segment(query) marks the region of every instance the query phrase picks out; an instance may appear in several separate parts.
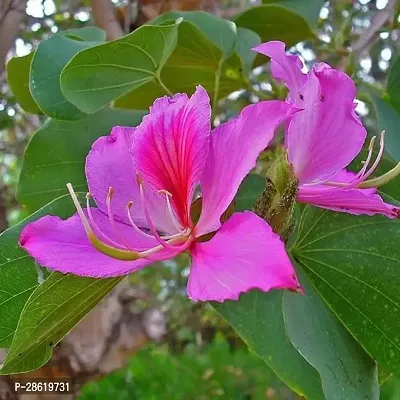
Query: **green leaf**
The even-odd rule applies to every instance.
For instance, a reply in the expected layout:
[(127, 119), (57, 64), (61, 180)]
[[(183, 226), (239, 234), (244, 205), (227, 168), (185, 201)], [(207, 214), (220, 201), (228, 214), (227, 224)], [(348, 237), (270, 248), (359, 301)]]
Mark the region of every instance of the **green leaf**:
[(217, 310), (237, 332), (250, 348), (254, 352), (270, 366), (279, 377), (283, 381), (293, 390), (311, 400), (324, 400), (320, 378), (316, 370), (299, 354), (286, 335), (282, 312), (282, 291), (274, 291), (267, 293), (254, 291), (241, 295), (238, 301), (226, 301), (221, 304), (212, 304)]
[(3, 232), (0, 236), (0, 311), (1, 318), (0, 331), (0, 347), (9, 347), (12, 339), (22, 310), (26, 302), (31, 294), (38, 285), (41, 275), (46, 271), (40, 269), (22, 248), (19, 247), (18, 243), (20, 232), (25, 225), (47, 214), (58, 215), (62, 217), (67, 217), (73, 214), (74, 207), (69, 196), (63, 196), (51, 202), (24, 220)]
[(61, 85), (63, 93), (68, 100), (84, 112), (93, 113), (112, 101), (137, 88), (149, 82), (156, 82), (162, 86), (165, 94), (170, 91), (160, 82), (160, 73), (161, 69), (174, 49), (176, 44), (179, 21), (173, 24), (157, 26), (144, 25), (130, 34), (120, 39), (84, 50), (75, 55), (64, 69), (61, 75)]
[[(258, 44), (259, 38), (254, 32), (248, 31), (236, 32), (236, 27), (234, 23), (203, 12), (169, 12), (152, 21), (152, 25), (173, 18), (184, 18), (178, 29), (178, 41), (175, 49), (160, 73), (161, 82), (173, 93), (181, 92), (189, 94), (193, 93), (197, 85), (202, 85), (208, 92), (213, 103), (234, 91), (247, 86), (244, 71), (249, 72), (255, 53), (251, 51), (251, 46)], [(165, 94), (164, 90), (159, 83), (150, 82), (138, 89), (136, 89), (116, 101), (116, 106), (126, 108), (147, 109), (156, 98)]]
[(237, 28), (237, 36), (236, 51), (242, 60), (244, 72), (246, 75), (250, 74), (257, 52), (250, 50), (262, 42), (258, 34), (248, 29), (244, 28)]
[(392, 65), (389, 73), (387, 85), (387, 91), (390, 97), (390, 101), (392, 105), (396, 108), (399, 113), (400, 111), (400, 56), (397, 56)]
[(62, 33), (65, 35), (73, 35), (78, 37), (85, 41), (92, 42), (104, 42), (106, 38), (106, 33), (104, 30), (94, 26), (86, 26), (88, 27), (77, 28), (73, 28), (65, 30)]
[(276, 3), (288, 9), (293, 11), (302, 16), (307, 20), (311, 27), (315, 28), (316, 27), (321, 9), (324, 4), (324, 0), (263, 0), (263, 3), (266, 4)]
[(292, 253), (322, 297), (335, 314), (369, 354), (387, 369), (395, 374), (400, 375), (400, 290), (400, 257), (397, 239), (400, 233), (400, 221), (383, 217), (355, 216), (305, 206), (300, 219), (297, 239), (292, 248)]
[(300, 15), (278, 4), (269, 4), (251, 8), (235, 17), (235, 22), (237, 26), (249, 29), (257, 33), (263, 42), (271, 40), (279, 40), (283, 41), (290, 47), (299, 42), (310, 38), (314, 36), (313, 32), (307, 21)]
[(379, 399), (378, 371), (376, 365), (327, 307), (311, 285), (300, 268), (297, 268), (298, 277), (305, 292), (304, 296), (285, 291), (283, 295), (283, 313), (287, 335), (293, 344), (303, 357), (320, 373), (324, 393), (327, 400), (346, 399)]
[(261, 194), (265, 187), (265, 180), (262, 176), (255, 174), (249, 174), (243, 181), (240, 186), (237, 195), (235, 199), (235, 207), (236, 211), (252, 210), (254, 204), (258, 198)]
[(385, 131), (385, 148), (388, 153), (396, 160), (400, 161), (400, 134), (399, 130), (400, 122), (400, 116), (399, 112), (395, 109), (385, 100), (381, 98), (374, 94), (370, 94), (372, 99), (377, 113), (378, 119), (378, 124), (380, 129)]
[(400, 397), (400, 383), (399, 379), (393, 376), (387, 380), (381, 387), (381, 389), (380, 400), (398, 400)]
[(73, 56), (81, 50), (91, 47), (96, 42), (87, 42), (80, 40), (75, 40), (62, 34), (57, 34), (39, 44), (32, 61), (30, 76), (30, 88), (32, 95), (42, 111), (47, 115), (55, 119), (66, 120), (74, 120), (86, 117), (84, 113), (68, 101), (61, 92), (60, 81), (60, 74), (64, 67)]
[(143, 112), (114, 109), (104, 109), (99, 112), (80, 120), (71, 122), (52, 120), (47, 121), (34, 135), (27, 146), (24, 157), (17, 190), (17, 197), (20, 203), (32, 212), (56, 197), (66, 193), (66, 183), (71, 182), (76, 190), (86, 191), (86, 181), (84, 171), (85, 160), (93, 142), (101, 136), (108, 135), (112, 127), (118, 125), (135, 126), (139, 124), (144, 114)]
[(180, 11), (173, 11), (163, 14), (151, 22), (153, 24), (159, 24), (165, 21), (181, 18), (185, 21), (191, 22), (194, 25), (217, 47), (223, 52), (223, 59), (228, 57), (235, 51), (236, 35), (236, 27), (233, 22), (216, 16), (212, 14), (201, 11), (184, 12)]
[(58, 273), (53, 273), (45, 282), (38, 286), (31, 295), (22, 312), (20, 318), (14, 338), (0, 373), (5, 374), (28, 372), (41, 367), (51, 358), (53, 348), (85, 315), (109, 293), (123, 278), (99, 279), (87, 278)]
[(7, 64), (7, 80), (13, 94), (24, 111), (34, 114), (40, 114), (41, 111), (33, 98), (29, 88), (29, 74), (31, 63), (34, 53), (34, 52), (22, 57), (13, 57)]

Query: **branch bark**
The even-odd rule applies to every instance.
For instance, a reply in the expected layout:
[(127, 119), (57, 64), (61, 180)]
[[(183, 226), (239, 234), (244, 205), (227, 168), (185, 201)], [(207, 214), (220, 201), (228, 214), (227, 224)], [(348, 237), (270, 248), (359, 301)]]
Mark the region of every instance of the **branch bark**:
[(20, 31), (23, 22), (27, 16), (25, 11), (27, 0), (4, 0), (0, 2), (0, 70), (0, 74), (4, 73), (7, 54), (14, 45), (14, 41)]
[(107, 40), (114, 40), (124, 35), (123, 30), (116, 17), (115, 11), (113, 6), (110, 0), (91, 0), (92, 14), (95, 24), (98, 27), (105, 30), (107, 35)]
[(375, 39), (378, 34), (380, 29), (385, 25), (385, 23), (395, 15), (396, 4), (397, 0), (389, 0), (387, 6), (383, 9), (377, 12), (377, 13), (372, 19), (371, 24), (368, 29), (365, 30), (352, 45), (352, 50), (356, 55), (358, 57), (373, 44)]

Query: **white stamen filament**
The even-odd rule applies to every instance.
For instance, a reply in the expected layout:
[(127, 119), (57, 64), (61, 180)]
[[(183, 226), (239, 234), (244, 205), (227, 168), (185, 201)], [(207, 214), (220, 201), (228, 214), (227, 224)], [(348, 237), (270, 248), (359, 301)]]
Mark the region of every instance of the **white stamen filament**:
[(86, 201), (87, 211), (89, 218), (89, 222), (94, 229), (94, 231), (98, 232), (105, 240), (110, 242), (113, 246), (120, 247), (122, 246), (113, 240), (102, 231), (98, 226), (93, 217), (91, 210), (90, 202), (91, 194), (88, 192), (86, 195)]
[[(143, 183), (139, 177), (138, 180), (141, 198), (144, 211), (145, 217), (151, 232), (156, 240), (160, 243), (160, 245), (167, 249), (175, 251), (181, 249), (185, 246), (186, 241), (182, 246), (172, 246), (166, 241), (161, 238), (156, 229), (150, 216), (144, 192)], [(181, 235), (180, 236), (183, 240), (185, 237), (187, 242), (188, 239), (189, 238)]]
[(185, 234), (174, 213), (170, 202), (170, 197), (172, 197), (172, 194), (169, 192), (165, 190), (159, 190), (158, 193), (160, 194), (164, 194), (166, 198), (167, 207), (170, 218), (175, 228), (181, 234)]

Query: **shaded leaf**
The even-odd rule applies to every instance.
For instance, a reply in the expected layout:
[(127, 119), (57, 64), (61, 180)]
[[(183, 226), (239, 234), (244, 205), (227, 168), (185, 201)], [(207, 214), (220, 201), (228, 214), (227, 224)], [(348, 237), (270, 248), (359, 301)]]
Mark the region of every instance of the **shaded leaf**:
[(221, 304), (213, 304), (216, 309), (237, 332), (250, 348), (255, 353), (267, 363), (279, 377), (293, 390), (311, 400), (324, 400), (320, 378), (317, 372), (297, 351), (288, 338), (285, 330), (282, 312), (282, 291), (274, 291), (267, 293), (254, 291), (241, 295), (238, 301), (226, 301)]
[(70, 35), (75, 35), (85, 41), (92, 42), (104, 42), (106, 38), (106, 32), (102, 29), (99, 28), (95, 26), (86, 26), (88, 27), (77, 28), (73, 28), (66, 30), (62, 32), (65, 36), (65, 34)]
[(240, 186), (237, 195), (235, 199), (235, 207), (236, 211), (252, 210), (254, 204), (258, 198), (261, 194), (265, 187), (265, 180), (262, 176), (255, 174), (249, 174), (243, 181)]
[(390, 97), (390, 101), (394, 108), (400, 113), (400, 56), (397, 56), (394, 61), (391, 67), (388, 77), (387, 87), (387, 91)]
[(38, 286), (42, 273), (45, 274), (44, 270), (40, 271), (39, 266), (35, 266), (35, 261), (22, 249), (18, 245), (19, 236), (22, 229), (26, 224), (48, 214), (57, 215), (64, 217), (72, 215), (74, 207), (69, 196), (62, 196), (48, 204), (24, 220), (3, 232), (0, 237), (0, 315), (2, 316), (0, 324), (0, 348), (10, 346), (21, 312), (26, 302), (31, 294)]
[(378, 124), (380, 129), (385, 131), (385, 149), (395, 160), (400, 161), (400, 133), (399, 129), (400, 123), (400, 116), (399, 112), (395, 109), (385, 100), (381, 98), (374, 94), (370, 94), (372, 99), (378, 116)]
[(13, 341), (0, 371), (1, 374), (19, 373), (26, 372), (39, 368), (49, 360), (52, 354), (53, 348), (91, 309), (107, 295), (123, 278), (99, 279), (87, 278), (55, 272), (42, 284), (37, 287), (30, 297), (21, 314)]
[(7, 64), (7, 80), (12, 92), (22, 109), (28, 113), (37, 114), (41, 113), (40, 109), (33, 98), (29, 88), (29, 76), (30, 68), (34, 52), (22, 57), (13, 57)]
[(283, 313), (286, 331), (290, 340), (303, 357), (320, 373), (324, 393), (327, 400), (350, 399), (379, 399), (378, 373), (376, 364), (365, 352), (327, 307), (304, 275), (300, 268), (297, 268), (298, 277), (305, 292), (303, 296), (286, 291), (283, 294)]
[(165, 95), (170, 90), (164, 86), (160, 79), (160, 70), (176, 46), (178, 22), (172, 24), (156, 26), (144, 25), (130, 34), (120, 39), (87, 49), (76, 54), (64, 69), (61, 75), (61, 85), (63, 93), (68, 100), (84, 112), (93, 113), (112, 101), (137, 88), (149, 82), (156, 82), (163, 87)]
[(300, 220), (297, 239), (292, 248), (292, 254), (302, 267), (308, 277), (325, 301), (346, 327), (372, 357), (394, 374), (400, 374), (400, 310), (400, 293), (398, 289), (400, 282), (400, 257), (397, 238), (400, 232), (400, 221), (383, 217), (355, 216), (305, 206)]
[(77, 40), (58, 34), (40, 43), (33, 57), (30, 76), (30, 88), (33, 97), (43, 112), (47, 115), (53, 118), (63, 120), (73, 120), (82, 118), (86, 115), (75, 106), (66, 100), (61, 91), (60, 82), (60, 75), (63, 68), (72, 57), (81, 50), (92, 46), (95, 43)]
[(237, 26), (249, 29), (257, 33), (263, 42), (271, 40), (279, 40), (283, 41), (290, 47), (299, 42), (310, 38), (314, 36), (312, 29), (304, 18), (300, 15), (278, 4), (267, 4), (251, 8), (235, 17), (235, 22)]

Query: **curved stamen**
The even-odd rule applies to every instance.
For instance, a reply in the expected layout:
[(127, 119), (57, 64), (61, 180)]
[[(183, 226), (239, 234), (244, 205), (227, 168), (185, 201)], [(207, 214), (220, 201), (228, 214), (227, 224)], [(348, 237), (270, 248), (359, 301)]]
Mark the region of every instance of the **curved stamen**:
[(368, 153), (366, 160), (363, 162), (363, 166), (355, 177), (355, 179), (357, 179), (362, 176), (363, 176), (371, 160), (373, 152), (373, 149), (375, 144), (376, 136), (373, 136), (371, 139), (369, 146)]
[(112, 247), (100, 240), (95, 234), (86, 216), (72, 187), (71, 183), (67, 183), (67, 187), (82, 223), (89, 241), (94, 247), (102, 253), (107, 255), (113, 258), (125, 261), (131, 261), (143, 258), (141, 254), (135, 251), (128, 251), (117, 248)]
[[(160, 245), (167, 249), (175, 251), (181, 250), (185, 247), (188, 240), (188, 236), (179, 236), (183, 239), (185, 239), (185, 244), (178, 246), (173, 246), (161, 238), (156, 229), (152, 221), (147, 205), (146, 199), (144, 193), (143, 183), (139, 175), (138, 180), (141, 198), (145, 216), (147, 222), (151, 232), (156, 240), (160, 243)], [(175, 238), (174, 241), (178, 240), (178, 238)]]
[(98, 232), (105, 240), (110, 242), (113, 246), (120, 247), (122, 246), (113, 240), (102, 231), (97, 224), (94, 219), (91, 211), (90, 200), (92, 196), (89, 192), (86, 195), (86, 205), (87, 213), (89, 217), (89, 222), (94, 229), (94, 231)]
[(376, 188), (381, 186), (389, 182), (395, 178), (400, 175), (400, 163), (398, 163), (394, 168), (382, 175), (376, 178), (370, 180), (364, 181), (357, 185), (357, 187), (362, 189), (371, 188)]
[(172, 197), (172, 194), (169, 192), (165, 190), (159, 190), (158, 193), (160, 194), (164, 194), (166, 198), (167, 207), (170, 218), (175, 228), (179, 233), (184, 234), (184, 232), (182, 229), (181, 225), (180, 225), (176, 216), (172, 208), (170, 200), (170, 197)]
[(141, 230), (133, 220), (132, 214), (131, 213), (131, 209), (134, 203), (132, 202), (134, 201), (129, 201), (126, 207), (127, 215), (131, 225), (134, 229), (137, 232), (144, 235), (150, 237), (148, 238), (153, 238), (153, 236)]
[(128, 249), (130, 249), (130, 247), (121, 233), (118, 229), (115, 222), (111, 206), (111, 201), (114, 193), (114, 189), (111, 187), (109, 187), (108, 194), (107, 193), (106, 203), (109, 220), (114, 233), (120, 242)]

